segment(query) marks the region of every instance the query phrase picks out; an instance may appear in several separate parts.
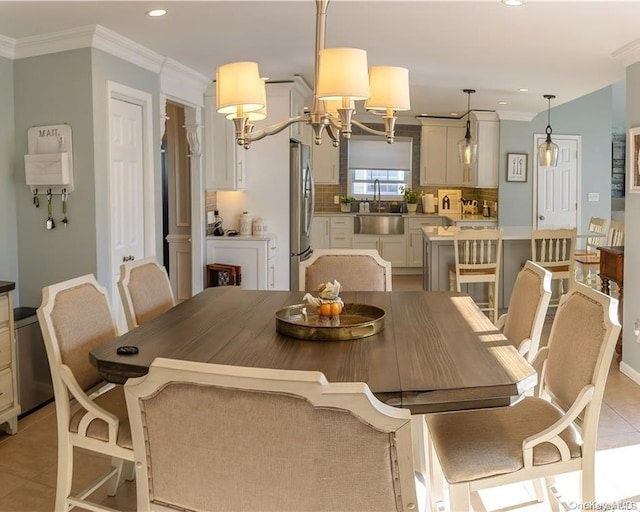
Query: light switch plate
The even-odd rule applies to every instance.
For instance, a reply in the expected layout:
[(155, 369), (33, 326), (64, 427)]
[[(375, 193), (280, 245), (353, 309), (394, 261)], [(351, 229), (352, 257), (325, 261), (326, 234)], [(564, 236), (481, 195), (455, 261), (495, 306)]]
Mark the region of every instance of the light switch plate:
[(334, 195), (333, 197), (333, 201), (335, 205), (339, 204), (340, 200), (339, 202), (339, 197), (338, 195)]
[(598, 202), (599, 200), (599, 193), (588, 193), (588, 201), (591, 202)]

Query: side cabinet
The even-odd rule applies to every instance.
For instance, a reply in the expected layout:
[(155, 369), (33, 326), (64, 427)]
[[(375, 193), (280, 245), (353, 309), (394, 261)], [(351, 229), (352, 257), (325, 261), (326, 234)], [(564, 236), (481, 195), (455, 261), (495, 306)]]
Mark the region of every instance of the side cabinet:
[(12, 435), (17, 433), (18, 417), (20, 410), (18, 398), (16, 354), (13, 308), (13, 295), (14, 283), (0, 281), (0, 304), (0, 425), (6, 423), (6, 431)]
[(214, 263), (241, 265), (242, 277), (241, 288), (249, 290), (266, 290), (275, 289), (275, 281), (276, 265), (275, 261), (276, 241), (275, 237), (208, 237), (207, 242), (207, 264)]
[(423, 217), (419, 218), (405, 218), (405, 232), (407, 235), (407, 246), (406, 250), (407, 258), (407, 267), (422, 267), (423, 263), (423, 237), (422, 226), (441, 226), (443, 223), (443, 219), (439, 217), (427, 218), (429, 217)]

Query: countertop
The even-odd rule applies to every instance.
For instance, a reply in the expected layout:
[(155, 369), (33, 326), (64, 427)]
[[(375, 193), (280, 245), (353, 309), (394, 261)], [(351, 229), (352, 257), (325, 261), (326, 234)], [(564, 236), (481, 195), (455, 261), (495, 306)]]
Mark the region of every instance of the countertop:
[(229, 235), (219, 236), (207, 235), (206, 238), (208, 240), (224, 240), (247, 241), (258, 241), (271, 240), (276, 238), (276, 234), (267, 234), (263, 235), (247, 235), (227, 236)]
[[(449, 219), (453, 223), (462, 221), (477, 222), (485, 222), (491, 224), (497, 223), (497, 217), (485, 217), (481, 215), (446, 213), (448, 214), (436, 214), (414, 213), (402, 213), (402, 218), (440, 218), (440, 217)], [(356, 212), (343, 213), (339, 212), (315, 212), (314, 216), (322, 217), (323, 216), (349, 216), (354, 217), (360, 213)], [(390, 212), (381, 212), (385, 214)]]
[[(441, 241), (452, 240), (453, 234), (461, 230), (461, 228), (456, 226), (440, 227), (428, 227), (422, 226), (423, 235), (430, 241)], [(532, 228), (529, 226), (506, 226), (501, 228), (503, 233), (503, 240), (527, 240), (531, 239), (531, 234)], [(479, 229), (488, 229), (486, 228), (476, 228)]]
[(5, 293), (11, 291), (15, 289), (15, 284), (14, 282), (4, 281), (0, 281), (0, 293)]

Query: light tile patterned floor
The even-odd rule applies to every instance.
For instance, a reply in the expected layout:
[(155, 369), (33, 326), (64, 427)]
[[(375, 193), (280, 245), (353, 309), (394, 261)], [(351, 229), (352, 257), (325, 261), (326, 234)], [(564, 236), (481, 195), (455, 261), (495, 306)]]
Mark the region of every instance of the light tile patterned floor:
[[(607, 383), (600, 423), (596, 461), (596, 493), (599, 503), (640, 503), (640, 478), (638, 474), (638, 462), (640, 458), (640, 387), (618, 371), (618, 364), (613, 361)], [(56, 479), (56, 424), (54, 403), (19, 421), (19, 433), (14, 436), (0, 434), (0, 512), (49, 512), (53, 510)], [(504, 509), (537, 512), (550, 511), (548, 504), (529, 503), (521, 507), (516, 504), (531, 501), (531, 491), (527, 485), (512, 485), (480, 492), (485, 506), (489, 510)], [(74, 476), (74, 489), (81, 489), (103, 472), (111, 460), (79, 451)], [(135, 483), (124, 481), (115, 497), (107, 497), (104, 488), (95, 492), (94, 499), (118, 510), (136, 511)], [(558, 478), (558, 486), (568, 504), (576, 501), (576, 476), (571, 474)], [(394, 276), (393, 290), (420, 289), (420, 278), (416, 276)], [(547, 333), (551, 321), (550, 317), (546, 329)], [(631, 510), (619, 506), (617, 510)]]

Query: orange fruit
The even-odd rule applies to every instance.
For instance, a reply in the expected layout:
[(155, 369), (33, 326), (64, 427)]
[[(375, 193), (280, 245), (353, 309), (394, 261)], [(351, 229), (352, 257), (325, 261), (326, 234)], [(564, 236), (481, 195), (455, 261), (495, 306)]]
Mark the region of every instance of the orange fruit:
[(321, 316), (331, 316), (331, 304), (326, 303), (322, 303), (318, 308), (318, 314)]
[(341, 313), (342, 309), (342, 307), (340, 303), (339, 302), (335, 302), (330, 304), (331, 314), (333, 316), (337, 316)]

